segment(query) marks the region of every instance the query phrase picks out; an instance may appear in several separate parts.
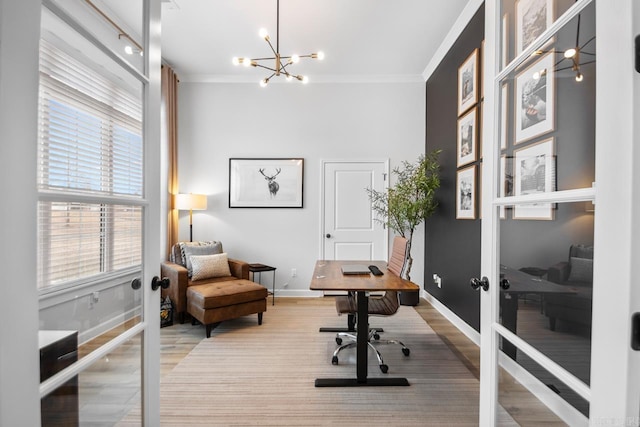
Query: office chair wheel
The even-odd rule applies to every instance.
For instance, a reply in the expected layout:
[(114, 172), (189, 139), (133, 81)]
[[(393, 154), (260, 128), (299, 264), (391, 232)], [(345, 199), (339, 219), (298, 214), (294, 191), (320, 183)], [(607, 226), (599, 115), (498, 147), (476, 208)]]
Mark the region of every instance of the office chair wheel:
[(338, 358), (337, 356), (333, 356), (332, 359), (332, 361), (331, 361), (333, 365), (338, 365)]
[(408, 348), (402, 348), (402, 351), (405, 356), (409, 356), (410, 354), (410, 349)]
[(343, 340), (341, 339), (343, 338), (337, 337), (335, 339), (337, 345), (341, 345)]
[(382, 365), (379, 365), (381, 371), (386, 374), (387, 373), (389, 368), (388, 369), (388, 365), (384, 364), (380, 364)]
[(380, 335), (378, 333), (374, 333), (373, 336), (374, 339), (376, 340), (380, 340)]

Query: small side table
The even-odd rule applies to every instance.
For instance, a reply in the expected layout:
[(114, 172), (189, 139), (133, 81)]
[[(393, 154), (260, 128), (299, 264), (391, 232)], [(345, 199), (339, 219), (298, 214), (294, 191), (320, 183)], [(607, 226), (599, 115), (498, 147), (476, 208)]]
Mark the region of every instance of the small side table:
[(272, 288), (272, 292), (270, 292), (272, 295), (272, 305), (275, 305), (275, 274), (276, 268), (274, 267), (258, 263), (249, 264), (249, 270), (252, 274), (252, 278), (255, 282), (255, 274), (259, 272), (258, 280), (260, 281), (257, 283), (261, 284), (261, 273), (266, 272), (273, 271)]

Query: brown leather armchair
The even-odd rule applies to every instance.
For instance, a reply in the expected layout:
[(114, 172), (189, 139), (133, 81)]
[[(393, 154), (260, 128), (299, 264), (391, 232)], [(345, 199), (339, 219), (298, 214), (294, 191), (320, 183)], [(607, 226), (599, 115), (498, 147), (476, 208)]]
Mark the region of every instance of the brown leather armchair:
[[(174, 313), (178, 315), (179, 322), (184, 324), (184, 315), (187, 310), (187, 290), (189, 286), (203, 285), (211, 283), (225, 282), (242, 279), (249, 280), (249, 263), (240, 260), (228, 259), (231, 276), (227, 276), (211, 278), (200, 280), (191, 280), (188, 273), (187, 262), (183, 257), (183, 253), (180, 243), (176, 243), (172, 248), (170, 260), (161, 263), (161, 271), (162, 277), (167, 277), (170, 282), (170, 286), (166, 289), (162, 289), (162, 298), (169, 296), (174, 305)], [(213, 252), (217, 251), (222, 252), (222, 245), (218, 242), (195, 242), (187, 244), (192, 247), (201, 248), (218, 245), (219, 249), (214, 249)], [(199, 253), (208, 252), (205, 250), (200, 250)]]

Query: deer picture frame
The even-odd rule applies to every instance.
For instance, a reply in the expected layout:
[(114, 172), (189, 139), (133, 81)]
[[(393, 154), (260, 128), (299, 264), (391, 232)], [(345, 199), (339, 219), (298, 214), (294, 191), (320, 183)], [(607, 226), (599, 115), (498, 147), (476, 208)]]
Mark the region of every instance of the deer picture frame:
[(229, 158), (229, 208), (303, 208), (303, 200), (304, 158)]

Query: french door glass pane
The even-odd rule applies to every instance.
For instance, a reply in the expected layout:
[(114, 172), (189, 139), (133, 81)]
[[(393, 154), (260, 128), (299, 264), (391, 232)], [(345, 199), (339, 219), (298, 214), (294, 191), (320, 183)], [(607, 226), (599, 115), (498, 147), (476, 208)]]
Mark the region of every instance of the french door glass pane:
[(101, 42), (119, 55), (134, 68), (142, 74), (144, 70), (143, 43), (143, 0), (51, 0), (60, 8), (78, 22), (82, 23), (89, 32)]
[(500, 58), (501, 69), (503, 68), (535, 41), (538, 36), (542, 33), (574, 4), (576, 0), (501, 0), (501, 8), (500, 41), (501, 39)]
[[(589, 202), (505, 206), (507, 219), (500, 222), (500, 277), (508, 281), (508, 288), (500, 291), (500, 323), (528, 344), (585, 384), (590, 384), (592, 298), (593, 291), (594, 225), (594, 205)], [(576, 400), (566, 396), (578, 396), (563, 385), (557, 385), (558, 381), (523, 352), (503, 337), (501, 341), (501, 350), (508, 356), (543, 383), (564, 390), (560, 395), (584, 413), (588, 407), (581, 398)], [(549, 216), (550, 220), (513, 217), (517, 210), (524, 212), (535, 212), (539, 218)]]
[(140, 333), (104, 357), (80, 374), (78, 379), (79, 397), (79, 418), (81, 426), (109, 426), (122, 424), (127, 425), (142, 425), (140, 408), (141, 404), (141, 338)]
[[(524, 425), (567, 425), (549, 410), (545, 412), (543, 403), (528, 390), (541, 390), (538, 381), (543, 381), (544, 393), (551, 399), (562, 399), (574, 408), (576, 412), (588, 417), (589, 411), (589, 403), (576, 393), (568, 386), (552, 374), (525, 356), (519, 363), (529, 371), (532, 376), (520, 376), (517, 381), (503, 371), (498, 384), (498, 403), (505, 408), (510, 408), (516, 406), (529, 408), (529, 411), (519, 411), (511, 413), (514, 419)], [(580, 420), (580, 415), (576, 415), (574, 419)]]
[[(595, 176), (595, 6), (593, 3), (570, 21), (536, 53), (504, 78), (499, 84), (500, 116), (499, 136), (501, 148), (500, 171), (500, 196), (521, 196), (538, 193), (591, 187)], [(535, 212), (519, 211), (514, 215), (535, 216)], [(576, 38), (580, 39), (574, 57), (566, 58), (576, 46)]]

